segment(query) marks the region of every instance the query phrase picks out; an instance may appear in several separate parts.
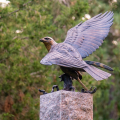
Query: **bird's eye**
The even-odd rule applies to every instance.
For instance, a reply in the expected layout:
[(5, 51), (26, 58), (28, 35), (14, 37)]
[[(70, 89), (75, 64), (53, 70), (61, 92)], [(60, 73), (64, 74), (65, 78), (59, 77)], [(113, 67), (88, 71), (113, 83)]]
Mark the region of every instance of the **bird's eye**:
[(49, 40), (49, 38), (44, 38), (47, 40)]

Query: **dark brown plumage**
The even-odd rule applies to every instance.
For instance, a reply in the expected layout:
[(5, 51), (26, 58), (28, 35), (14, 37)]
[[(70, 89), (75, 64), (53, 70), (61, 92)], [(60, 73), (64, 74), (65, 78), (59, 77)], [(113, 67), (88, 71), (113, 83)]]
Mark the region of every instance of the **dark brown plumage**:
[(94, 79), (99, 80), (107, 79), (107, 78), (112, 75), (99, 69), (93, 66), (95, 66), (102, 67), (109, 70), (111, 70), (113, 69), (101, 63), (90, 61), (83, 61), (83, 59), (91, 54), (97, 49), (99, 48), (99, 47), (103, 42), (103, 41), (108, 34), (111, 24), (112, 26), (113, 16), (113, 12), (107, 12), (103, 14), (100, 14), (83, 23), (81, 23), (72, 28), (68, 31), (67, 36), (64, 42), (62, 43), (57, 43), (50, 37), (46, 37), (41, 39), (40, 41), (44, 43), (46, 47), (49, 52), (40, 62), (42, 64), (46, 65), (50, 65), (55, 64), (60, 66), (62, 71), (70, 76), (74, 78), (80, 82), (81, 76), (80, 72), (78, 71), (85, 71), (93, 77)]

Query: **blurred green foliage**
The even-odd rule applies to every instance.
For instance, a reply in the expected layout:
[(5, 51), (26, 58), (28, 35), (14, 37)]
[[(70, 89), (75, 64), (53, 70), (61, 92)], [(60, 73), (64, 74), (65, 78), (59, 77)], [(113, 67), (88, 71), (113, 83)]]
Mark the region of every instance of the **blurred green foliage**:
[[(10, 0), (11, 3), (5, 8), (0, 7), (0, 71), (0, 120), (22, 120), (20, 119), (28, 120), (37, 120), (39, 117), (39, 95), (41, 95), (37, 89), (43, 89), (50, 92), (53, 85), (56, 84), (62, 89), (63, 83), (61, 83), (59, 77), (62, 73), (59, 67), (54, 65), (50, 66), (45, 66), (40, 64), (39, 62), (47, 53), (47, 51), (43, 44), (39, 42), (39, 39), (46, 36), (49, 36), (53, 38), (58, 42), (64, 41), (66, 34), (69, 29), (82, 21), (82, 17), (86, 14), (91, 14), (89, 15), (94, 16), (101, 12), (114, 11), (114, 23), (112, 26), (109, 34), (100, 48), (86, 59), (87, 60), (96, 61), (101, 62), (110, 66), (114, 68), (114, 72), (112, 72), (112, 76), (107, 80), (100, 81), (96, 81), (89, 75), (83, 72), (83, 77), (82, 81), (87, 87), (96, 86), (98, 89), (94, 96), (94, 120), (120, 120), (120, 94), (119, 90), (120, 82), (119, 78), (120, 78), (120, 39), (120, 14), (119, 16), (120, 8), (120, 2), (114, 3), (112, 1), (100, 0), (102, 1), (95, 0), (91, 1), (74, 0), (67, 0), (61, 4), (59, 0), (27, 0), (23, 1), (17, 0)], [(82, 87), (77, 83), (79, 82), (73, 80), (76, 91), (80, 91)]]

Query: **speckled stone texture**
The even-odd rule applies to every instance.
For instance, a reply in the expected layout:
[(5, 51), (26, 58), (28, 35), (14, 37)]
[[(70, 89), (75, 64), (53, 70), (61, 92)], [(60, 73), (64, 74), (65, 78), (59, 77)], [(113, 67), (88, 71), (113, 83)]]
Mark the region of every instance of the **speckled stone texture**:
[(93, 120), (93, 97), (92, 95), (88, 93), (84, 93), (68, 91), (61, 90), (59, 91), (43, 95), (40, 96), (40, 120)]

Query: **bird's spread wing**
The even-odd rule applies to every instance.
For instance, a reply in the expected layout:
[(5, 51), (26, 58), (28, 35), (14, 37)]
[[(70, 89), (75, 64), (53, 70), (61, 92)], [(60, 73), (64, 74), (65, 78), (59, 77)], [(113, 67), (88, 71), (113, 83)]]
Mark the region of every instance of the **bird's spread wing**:
[(86, 63), (82, 60), (80, 60), (80, 58), (73, 57), (71, 54), (67, 54), (64, 52), (62, 53), (55, 51), (51, 52), (50, 52), (39, 62), (42, 64), (46, 65), (50, 65), (55, 64), (61, 66), (73, 68), (82, 68), (86, 66)]
[(107, 12), (103, 14), (101, 14), (101, 13), (90, 19), (83, 23), (81, 23), (72, 28), (67, 32), (67, 36), (64, 42), (65, 43), (72, 45), (81, 55), (83, 59), (84, 58), (88, 56), (94, 52), (102, 43), (105, 38), (106, 36), (107, 38), (108, 33), (110, 28), (113, 23), (112, 20), (113, 22), (113, 12)]

